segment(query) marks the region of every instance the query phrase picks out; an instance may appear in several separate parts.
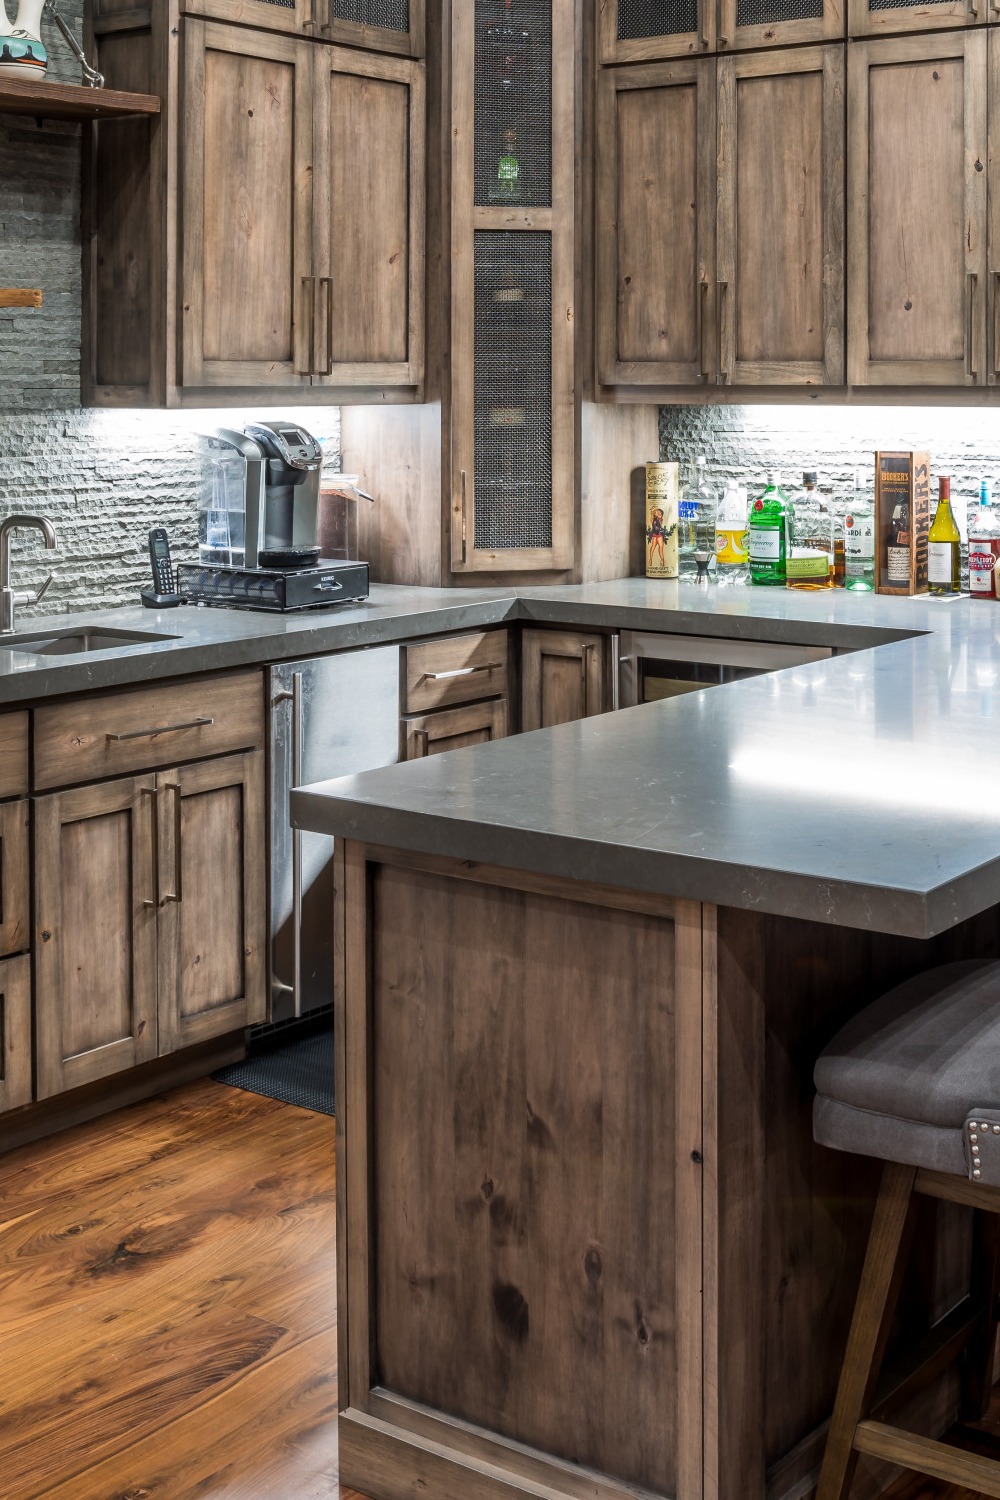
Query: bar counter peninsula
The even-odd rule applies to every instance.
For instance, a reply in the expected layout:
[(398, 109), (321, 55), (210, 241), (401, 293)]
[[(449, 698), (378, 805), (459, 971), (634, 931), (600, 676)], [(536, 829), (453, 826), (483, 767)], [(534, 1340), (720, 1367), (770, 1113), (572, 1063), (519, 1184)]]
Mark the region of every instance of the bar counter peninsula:
[[(812, 1063), (837, 1028), (895, 982), (951, 957), (1000, 957), (1000, 801), (988, 794), (1000, 773), (1000, 610), (964, 600), (946, 607), (871, 600), (865, 611), (916, 633), (824, 662), (301, 790), (292, 796), (297, 825), (336, 835), (342, 960), (336, 997), (341, 1480), (378, 1500), (637, 1500), (798, 1500), (814, 1488), (877, 1186), (879, 1163), (816, 1147), (811, 1134)], [(928, 1202), (938, 1221), (900, 1302), (907, 1332), (926, 1330), (960, 1301), (968, 1279), (969, 1210)], [(896, 1421), (940, 1432), (954, 1416), (956, 1380), (941, 1357)], [(893, 1471), (865, 1459), (853, 1494), (877, 1495)], [(670, 630), (704, 630), (705, 606), (689, 616), (679, 594)], [(741, 635), (766, 627), (767, 605), (756, 600)]]

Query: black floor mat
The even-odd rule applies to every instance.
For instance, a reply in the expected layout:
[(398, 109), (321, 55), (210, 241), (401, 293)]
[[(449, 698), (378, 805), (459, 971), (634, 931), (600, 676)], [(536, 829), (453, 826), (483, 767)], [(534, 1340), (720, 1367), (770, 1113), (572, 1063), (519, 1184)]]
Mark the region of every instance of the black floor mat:
[(252, 1053), (243, 1061), (226, 1067), (211, 1075), (216, 1081), (301, 1107), (330, 1115), (334, 1115), (333, 1030), (324, 1030), (280, 1045), (276, 1036), (267, 1047)]

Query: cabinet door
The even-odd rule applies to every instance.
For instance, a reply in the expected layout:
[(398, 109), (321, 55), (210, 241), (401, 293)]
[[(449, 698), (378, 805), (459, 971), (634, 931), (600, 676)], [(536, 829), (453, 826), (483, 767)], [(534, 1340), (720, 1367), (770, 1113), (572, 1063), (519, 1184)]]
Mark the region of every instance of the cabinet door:
[[(425, 0), (325, 0), (326, 12), (320, 27), (322, 35), (332, 40), (371, 51), (403, 53), (415, 57), (423, 55), (425, 48)], [(319, 7), (324, 0), (312, 0)]]
[(989, 224), (987, 253), (989, 270), (988, 283), (988, 378), (991, 385), (1000, 384), (1000, 183), (996, 175), (1000, 167), (1000, 29), (991, 28), (988, 33), (988, 83), (989, 97), (987, 113), (989, 134), (988, 183), (988, 202)]
[(310, 340), (312, 364), (321, 384), (340, 386), (415, 386), (421, 381), (423, 364), (424, 204), (424, 68), (419, 62), (382, 56), (366, 56), (337, 47), (314, 47), (315, 77), (314, 267), (317, 273), (315, 318)]
[(257, 751), (161, 772), (156, 777), (159, 830), (161, 916), (159, 928), (158, 986), (161, 1055), (263, 1020), (266, 1012), (266, 843), (262, 752)]
[(312, 44), (281, 36), (189, 19), (184, 23), (182, 212), (183, 284), (181, 323), (181, 376), (184, 387), (226, 387), (234, 390), (310, 386), (310, 334), (316, 325), (318, 292), (310, 255)]
[(848, 0), (848, 24), (851, 37), (862, 37), (974, 27), (997, 19), (995, 0)]
[(848, 62), (848, 379), (853, 385), (970, 387), (985, 384), (987, 171), (987, 35), (983, 31), (851, 44)]
[(29, 870), (28, 837), (29, 814), (27, 801), (0, 804), (0, 958), (27, 950), (29, 946)]
[(181, 0), (181, 11), (186, 15), (204, 17), (231, 23), (306, 37), (314, 34), (318, 25), (317, 0)]
[(24, 955), (0, 962), (0, 1113), (31, 1102), (32, 1098), (32, 1045), (31, 972), (30, 957)]
[(605, 641), (602, 636), (555, 630), (525, 630), (522, 634), (522, 731), (548, 727), (604, 712), (606, 705)]
[(157, 876), (152, 777), (138, 777), (41, 797), (34, 802), (35, 876), (35, 940), (37, 1095), (40, 1100), (132, 1067), (157, 1056), (156, 968)]
[(716, 67), (713, 58), (603, 71), (599, 79), (599, 119), (597, 139), (597, 328), (599, 379), (605, 385), (701, 385), (715, 380)]
[(842, 384), (844, 380), (844, 236), (845, 104), (843, 44), (726, 58), (719, 61), (718, 120), (718, 261), (721, 381), (739, 385), (789, 385)]
[(422, 758), (449, 750), (485, 743), (506, 737), (508, 732), (508, 716), (506, 700), (498, 699), (403, 719), (403, 758), (407, 760)]
[(684, 57), (713, 50), (716, 39), (717, 0), (597, 0), (598, 32), (602, 62), (631, 63), (663, 58)]
[(717, 50), (763, 48), (798, 44), (842, 38), (845, 32), (845, 0), (720, 0)]

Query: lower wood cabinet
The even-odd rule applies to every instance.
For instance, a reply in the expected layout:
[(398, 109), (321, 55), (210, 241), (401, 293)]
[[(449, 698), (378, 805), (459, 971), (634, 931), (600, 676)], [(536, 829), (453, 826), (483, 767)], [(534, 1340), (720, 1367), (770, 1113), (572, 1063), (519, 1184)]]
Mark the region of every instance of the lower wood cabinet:
[(263, 754), (258, 751), (41, 797), (34, 803), (37, 1098), (45, 1098), (132, 1067), (182, 1046), (229, 1032), (263, 1018), (265, 1010), (265, 879)]
[(31, 984), (30, 957), (23, 955), (0, 962), (0, 1113), (30, 1102), (32, 1097), (31, 1007)]
[(29, 894), (29, 803), (25, 800), (0, 805), (0, 958), (26, 951), (30, 943)]
[(403, 719), (404, 741), (404, 758), (408, 760), (422, 758), (449, 750), (485, 743), (505, 737), (509, 733), (507, 703), (503, 698)]
[(523, 731), (548, 727), (604, 712), (608, 706), (608, 674), (606, 666), (606, 641), (603, 636), (570, 631), (528, 629), (522, 633), (522, 701), (521, 726)]

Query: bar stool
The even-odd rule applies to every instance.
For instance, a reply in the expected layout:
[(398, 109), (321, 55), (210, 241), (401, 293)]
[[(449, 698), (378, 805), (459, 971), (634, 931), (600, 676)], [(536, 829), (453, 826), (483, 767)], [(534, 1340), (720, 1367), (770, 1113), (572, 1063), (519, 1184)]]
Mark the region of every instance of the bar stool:
[[(926, 971), (891, 991), (848, 1022), (815, 1064), (814, 1138), (824, 1146), (883, 1159), (884, 1168), (827, 1441), (816, 1500), (846, 1500), (859, 1454), (869, 1454), (931, 1477), (1000, 1498), (1000, 1462), (897, 1428), (885, 1420), (920, 1377), (945, 1369), (963, 1352), (962, 1414), (967, 1420), (984, 1416), (990, 1395), (998, 1324), (1000, 1215), (1000, 963), (960, 962)], [(970, 1296), (937, 1327), (937, 1345), (890, 1391), (876, 1389), (913, 1231), (913, 1198), (918, 1193), (979, 1209)]]

